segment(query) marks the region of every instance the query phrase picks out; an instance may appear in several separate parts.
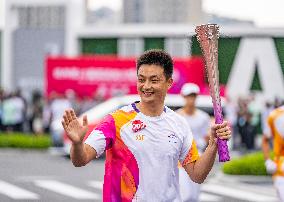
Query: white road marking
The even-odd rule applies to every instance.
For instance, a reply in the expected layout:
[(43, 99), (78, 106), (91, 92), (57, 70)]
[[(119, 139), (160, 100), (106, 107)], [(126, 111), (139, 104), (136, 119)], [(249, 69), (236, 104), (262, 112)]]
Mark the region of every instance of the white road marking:
[(218, 196), (210, 194), (204, 193), (200, 193), (199, 200), (201, 202), (217, 202), (222, 200), (222, 198)]
[(103, 188), (103, 182), (101, 181), (91, 181), (87, 184), (90, 186), (94, 188), (102, 190)]
[(34, 200), (39, 199), (39, 197), (38, 195), (34, 193), (16, 186), (11, 184), (4, 181), (0, 181), (0, 193), (9, 197), (13, 199), (19, 199)]
[(33, 182), (38, 186), (52, 191), (60, 194), (68, 196), (73, 198), (80, 199), (101, 199), (100, 195), (89, 191), (84, 190), (80, 188), (75, 187), (55, 180), (37, 180)]
[(277, 198), (270, 196), (265, 195), (248, 191), (227, 187), (215, 184), (205, 184), (201, 186), (201, 190), (204, 191), (221, 195), (233, 198), (244, 200), (252, 201), (257, 202), (278, 201)]

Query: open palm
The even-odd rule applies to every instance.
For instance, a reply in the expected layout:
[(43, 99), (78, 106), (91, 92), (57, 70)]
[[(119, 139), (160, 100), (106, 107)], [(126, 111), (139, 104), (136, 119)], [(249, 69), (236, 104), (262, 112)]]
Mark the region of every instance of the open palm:
[(65, 110), (65, 112), (63, 116), (62, 125), (67, 134), (67, 135), (72, 142), (74, 144), (78, 144), (82, 143), (85, 135), (88, 129), (88, 125), (87, 116), (84, 116), (83, 119), (83, 123), (80, 123), (80, 122), (73, 109), (69, 109), (71, 110)]

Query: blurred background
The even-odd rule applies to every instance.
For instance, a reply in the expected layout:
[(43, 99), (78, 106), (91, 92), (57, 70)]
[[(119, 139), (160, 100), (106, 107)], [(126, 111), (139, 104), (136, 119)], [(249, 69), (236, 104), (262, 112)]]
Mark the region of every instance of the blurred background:
[[(194, 32), (196, 25), (214, 23), (220, 25), (219, 52), (219, 69), (220, 89), (225, 117), (233, 128), (234, 137), (229, 144), (233, 157), (240, 158), (244, 155), (249, 155), (245, 160), (248, 167), (238, 173), (236, 165), (224, 167), (217, 165), (207, 185), (203, 189), (201, 201), (278, 201), (270, 178), (265, 172), (263, 156), (259, 153), (262, 133), (266, 126), (265, 119), (271, 110), (283, 104), (284, 94), (284, 25), (283, 0), (156, 0), (0, 0), (0, 148), (0, 158), (4, 165), (0, 175), (0, 201), (21, 200), (70, 201), (70, 197), (74, 200), (100, 200), (101, 184), (103, 177), (103, 159), (95, 163), (100, 170), (94, 177), (92, 171), (97, 168), (91, 166), (77, 170), (72, 168), (68, 159), (61, 157), (69, 154), (70, 143), (64, 134), (60, 121), (65, 108), (73, 107), (78, 115), (85, 113), (91, 118), (91, 129), (109, 112), (136, 99), (136, 78), (135, 59), (147, 49), (164, 49), (172, 55), (175, 63), (174, 84), (169, 93), (174, 96), (165, 103), (176, 110), (184, 104), (179, 94), (183, 83), (192, 82), (200, 86), (200, 101), (196, 104), (212, 116), (212, 107), (202, 54)], [(99, 193), (93, 193), (90, 187), (81, 190), (62, 183), (71, 179), (79, 186), (86, 186), (78, 179), (74, 179), (84, 172), (82, 179), (94, 178), (90, 183)], [(223, 192), (214, 189), (211, 185), (216, 183), (224, 189), (224, 183), (239, 183), (240, 190), (235, 192), (229, 189)], [(64, 191), (58, 192), (61, 188), (74, 189), (82, 197), (67, 195)], [(256, 175), (261, 177), (242, 178), (228, 175), (228, 174)], [(12, 190), (18, 190), (20, 196), (14, 196)], [(249, 164), (252, 158), (257, 160), (255, 164)], [(60, 168), (70, 170), (66, 173), (58, 170)], [(22, 190), (22, 185), (27, 186), (30, 190)], [(56, 176), (63, 181), (55, 181)], [(50, 193), (46, 194), (44, 189), (48, 189)], [(36, 181), (34, 176), (41, 176)]]

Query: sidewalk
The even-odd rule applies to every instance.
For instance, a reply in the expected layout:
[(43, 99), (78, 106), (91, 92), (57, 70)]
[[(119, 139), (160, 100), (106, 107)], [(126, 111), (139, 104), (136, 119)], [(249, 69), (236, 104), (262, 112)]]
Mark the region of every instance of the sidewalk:
[[(272, 176), (264, 176), (242, 175), (230, 175), (222, 173), (222, 167), (223, 163), (215, 162), (212, 172), (205, 184), (214, 185), (219, 186), (217, 185), (222, 185), (224, 191), (228, 189), (229, 190), (234, 190), (234, 194), (238, 195), (239, 194), (243, 194), (248, 196), (252, 195), (259, 195), (257, 196), (266, 198), (271, 200), (268, 201), (278, 201), (276, 190), (273, 185)], [(230, 151), (231, 160), (232, 159), (243, 155), (240, 151)], [(261, 201), (260, 199), (256, 201)]]

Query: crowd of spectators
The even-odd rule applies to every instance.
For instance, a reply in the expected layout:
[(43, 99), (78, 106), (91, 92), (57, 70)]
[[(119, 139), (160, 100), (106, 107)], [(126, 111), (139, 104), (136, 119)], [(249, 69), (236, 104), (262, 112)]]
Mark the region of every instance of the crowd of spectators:
[(51, 93), (49, 97), (44, 97), (40, 91), (34, 91), (29, 99), (23, 97), (20, 90), (17, 90), (13, 92), (7, 92), (0, 88), (0, 130), (3, 132), (21, 132), (38, 134), (49, 133), (51, 126), (52, 121), (62, 117), (64, 110), (72, 107), (78, 115), (91, 108), (103, 100), (100, 96), (89, 97), (79, 98), (73, 90), (68, 90), (63, 94), (55, 93)]
[[(74, 91), (70, 89), (63, 94), (52, 92), (49, 97), (45, 97), (38, 91), (34, 91), (28, 100), (23, 97), (20, 90), (17, 90), (13, 92), (7, 92), (0, 88), (0, 131), (5, 132), (12, 132), (10, 131), (40, 134), (49, 133), (52, 128), (52, 121), (61, 118), (66, 108), (73, 108), (77, 114), (81, 114), (104, 100), (102, 96), (94, 95), (93, 97), (87, 96), (82, 98), (78, 97)], [(255, 150), (255, 141), (257, 134), (261, 134), (266, 126), (266, 118), (273, 109), (283, 104), (281, 100), (276, 98), (275, 100), (268, 102), (268, 101), (260, 108), (255, 99), (253, 94), (249, 96), (240, 98), (235, 102), (227, 98), (225, 109), (225, 118), (230, 122), (233, 133), (233, 148), (238, 149)]]
[(227, 98), (226, 106), (225, 109), (226, 119), (230, 122), (233, 133), (233, 148), (236, 149), (252, 150), (256, 149), (256, 139), (257, 135), (261, 135), (267, 126), (266, 119), (270, 112), (274, 109), (278, 107), (283, 104), (283, 101), (277, 98), (273, 100), (269, 101), (265, 101), (265, 105), (260, 105), (256, 102), (255, 95), (253, 94), (246, 97), (242, 97), (238, 98), (237, 103)]

